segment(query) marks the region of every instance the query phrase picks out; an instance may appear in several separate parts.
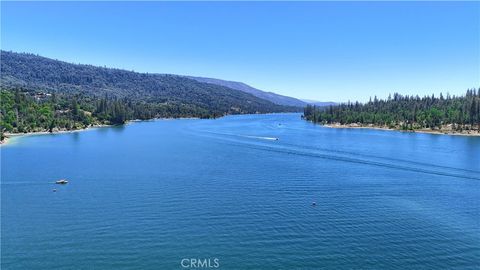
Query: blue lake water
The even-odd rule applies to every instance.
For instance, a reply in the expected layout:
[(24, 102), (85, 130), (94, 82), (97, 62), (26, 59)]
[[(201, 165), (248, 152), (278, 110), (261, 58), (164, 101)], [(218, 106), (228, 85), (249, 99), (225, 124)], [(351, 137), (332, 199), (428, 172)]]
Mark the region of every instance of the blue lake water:
[[(330, 129), (302, 121), (299, 114), (231, 116), (213, 120), (166, 120), (138, 122), (121, 127), (101, 128), (66, 134), (28, 136), (14, 139), (11, 144), (1, 147), (1, 269), (182, 269), (181, 261), (185, 258), (217, 259), (221, 269), (480, 269), (480, 137), (449, 136), (362, 129)], [(61, 187), (51, 182), (66, 177), (70, 183)]]

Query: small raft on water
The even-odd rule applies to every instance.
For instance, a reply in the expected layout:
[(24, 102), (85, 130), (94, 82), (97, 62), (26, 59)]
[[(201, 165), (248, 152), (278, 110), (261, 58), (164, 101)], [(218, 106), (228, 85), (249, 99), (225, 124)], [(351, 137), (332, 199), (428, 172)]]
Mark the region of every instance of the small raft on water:
[(59, 180), (58, 180), (54, 183), (57, 184), (66, 184), (69, 182), (65, 179), (61, 179)]

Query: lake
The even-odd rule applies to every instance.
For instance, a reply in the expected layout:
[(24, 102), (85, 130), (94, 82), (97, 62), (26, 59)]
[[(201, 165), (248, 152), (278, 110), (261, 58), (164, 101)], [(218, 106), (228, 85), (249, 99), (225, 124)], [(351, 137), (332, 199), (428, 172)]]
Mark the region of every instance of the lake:
[[(480, 138), (362, 129), (334, 129), (312, 124), (300, 119), (300, 113), (230, 116), (214, 120), (163, 120), (136, 122), (120, 127), (99, 128), (75, 133), (27, 136), (13, 139), (11, 144), (1, 147), (1, 269), (193, 269), (190, 259), (210, 260), (210, 266), (225, 269), (470, 269), (480, 268)], [(67, 185), (54, 185), (54, 181), (63, 178), (70, 180)]]

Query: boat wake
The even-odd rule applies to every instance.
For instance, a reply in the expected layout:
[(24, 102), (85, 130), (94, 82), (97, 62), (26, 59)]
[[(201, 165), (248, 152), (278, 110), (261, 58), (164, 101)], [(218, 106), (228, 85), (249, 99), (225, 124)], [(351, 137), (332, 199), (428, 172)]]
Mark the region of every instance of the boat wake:
[(280, 139), (276, 137), (262, 136), (248, 135), (242, 134), (224, 133), (223, 133), (207, 131), (202, 131), (209, 134), (218, 135), (223, 135), (233, 137), (247, 138), (254, 139), (262, 140), (275, 141), (279, 140)]
[[(393, 158), (387, 158), (378, 156), (357, 154), (352, 152), (314, 147), (308, 147), (300, 145), (290, 144), (285, 143), (279, 144), (268, 144), (238, 139), (240, 137), (267, 140), (274, 140), (274, 137), (265, 137), (245, 135), (217, 133), (207, 131), (216, 138), (239, 146), (257, 150), (273, 152), (317, 158), (374, 166), (395, 169), (405, 171), (424, 173), (426, 174), (443, 176), (475, 180), (480, 180), (479, 172), (477, 171), (425, 163), (417, 163), (410, 161)], [(217, 136), (219, 135), (229, 135), (227, 136)], [(210, 137), (208, 134), (203, 135)]]
[(1, 182), (0, 185), (6, 185), (4, 186), (11, 185), (42, 185), (55, 184), (55, 182), (44, 182), (26, 181), (20, 181), (18, 182)]
[(275, 141), (279, 139), (275, 137), (268, 137), (256, 136), (242, 135), (238, 135), (240, 136), (248, 138), (259, 139), (266, 140), (270, 140)]

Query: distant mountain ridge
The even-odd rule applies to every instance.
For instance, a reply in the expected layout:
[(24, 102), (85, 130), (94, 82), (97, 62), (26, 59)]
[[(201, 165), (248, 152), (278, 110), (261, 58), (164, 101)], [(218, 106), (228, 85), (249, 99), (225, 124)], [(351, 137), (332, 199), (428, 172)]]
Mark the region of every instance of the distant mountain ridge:
[(318, 101), (314, 100), (304, 99), (300, 99), (309, 105), (313, 105), (322, 107), (327, 106), (331, 106), (338, 105), (338, 103), (329, 101), (325, 102)]
[(308, 104), (301, 100), (291, 97), (280, 95), (272, 92), (268, 92), (260, 90), (244, 83), (240, 82), (223, 80), (219, 79), (202, 77), (186, 76), (188, 78), (193, 79), (200, 82), (208, 83), (227, 87), (251, 94), (255, 96), (269, 101), (278, 105), (292, 106), (297, 107), (304, 107)]
[[(300, 110), (291, 106), (282, 106), (248, 93), (217, 84), (206, 83), (178, 75), (140, 73), (118, 69), (99, 67), (91, 65), (73, 64), (32, 54), (1, 51), (1, 88), (20, 88), (31, 91), (43, 91), (76, 94), (91, 95), (97, 98), (107, 95), (113, 97), (165, 107), (170, 111), (180, 110), (189, 111), (188, 115), (194, 116), (198, 114), (203, 117), (216, 115), (254, 113), (290, 112)], [(161, 112), (164, 108), (156, 110)]]

